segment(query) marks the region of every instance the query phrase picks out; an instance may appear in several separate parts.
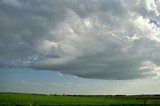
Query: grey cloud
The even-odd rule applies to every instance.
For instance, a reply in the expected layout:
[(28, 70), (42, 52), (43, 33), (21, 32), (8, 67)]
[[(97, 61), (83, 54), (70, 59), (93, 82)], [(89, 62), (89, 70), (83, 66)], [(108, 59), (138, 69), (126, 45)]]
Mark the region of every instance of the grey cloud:
[[(62, 13), (65, 13), (58, 8), (59, 7), (60, 7), (56, 2), (51, 4), (55, 4), (55, 6), (51, 5), (56, 8), (54, 9), (54, 11), (52, 7), (47, 5), (48, 4), (50, 3), (46, 2), (46, 3), (46, 7), (44, 2), (44, 8), (39, 2), (31, 1), (32, 0), (25, 2), (27, 1), (12, 0), (12, 1), (4, 0), (4, 3), (2, 0), (1, 3), (1, 14), (0, 12), (1, 17), (0, 20), (1, 24), (0, 28), (1, 34), (1, 46), (2, 44), (1, 52), (1, 56), (4, 57), (3, 53), (4, 54), (6, 54), (8, 52), (12, 52), (13, 55), (19, 53), (23, 55), (26, 54), (26, 56), (24, 57), (31, 55), (30, 52), (35, 53), (32, 51), (35, 51), (34, 48), (37, 44), (37, 42), (44, 38), (45, 35), (47, 35), (47, 31), (58, 23), (62, 18), (62, 21), (64, 16), (65, 18), (65, 14)], [(9, 6), (12, 4), (5, 4), (5, 1), (13, 3), (12, 2), (15, 1), (19, 2), (19, 5), (23, 5), (21, 7)], [(10, 58), (13, 56), (9, 57), (8, 56), (4, 58)], [(56, 14), (57, 11), (57, 13), (59, 12), (61, 14)], [(19, 49), (23, 49), (21, 50), (19, 52)], [(27, 6), (25, 5), (28, 4)], [(5, 49), (4, 47), (5, 45)]]
[[(65, 74), (69, 74), (74, 75), (85, 78), (89, 78), (106, 79), (131, 79), (142, 78), (150, 76), (154, 76), (156, 74), (151, 74), (151, 72), (149, 76), (147, 73), (147, 71), (149, 72), (150, 70), (145, 70), (145, 72), (141, 71), (142, 72), (139, 72), (140, 62), (143, 60), (138, 58), (136, 59), (126, 59), (117, 57), (119, 58), (119, 59), (112, 57), (108, 58), (110, 57), (105, 58), (106, 54), (99, 54), (99, 55), (84, 57), (77, 58), (65, 64), (60, 64), (56, 65), (52, 64), (49, 65), (48, 62), (46, 65), (45, 63), (33, 64), (34, 67), (33, 68), (52, 70), (58, 70), (62, 73)], [(52, 61), (48, 61), (51, 63), (52, 63)]]
[(58, 71), (64, 74), (68, 74), (86, 78), (109, 79), (127, 79), (146, 78), (156, 76), (158, 75), (160, 62), (159, 61), (159, 54), (160, 30), (156, 25), (151, 23), (149, 19), (153, 19), (158, 22), (160, 21), (158, 16), (159, 6), (156, 0), (150, 0), (150, 3), (155, 3), (153, 9), (145, 6), (151, 6), (144, 0), (137, 0), (135, 2), (124, 0), (119, 1), (115, 0), (88, 0), (90, 1), (82, 0), (52, 0), (54, 1), (48, 0), (2, 0), (0, 3), (0, 33), (0, 67), (28, 67), (36, 69), (40, 69)]

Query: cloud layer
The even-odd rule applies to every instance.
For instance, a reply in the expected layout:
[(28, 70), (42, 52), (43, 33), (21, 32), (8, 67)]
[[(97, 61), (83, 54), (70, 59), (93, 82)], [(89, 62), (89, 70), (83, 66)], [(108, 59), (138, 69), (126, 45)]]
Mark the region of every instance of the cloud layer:
[(28, 67), (36, 69), (52, 70), (62, 72), (60, 73), (74, 75), (80, 77), (102, 79), (131, 79), (142, 78), (155, 77), (160, 75), (160, 9), (160, 2), (157, 0), (137, 0), (133, 1), (123, 0), (83, 0), (44, 0), (26, 0), (1, 0), (0, 5), (1, 9), (0, 14), (0, 55), (0, 68), (9, 67)]

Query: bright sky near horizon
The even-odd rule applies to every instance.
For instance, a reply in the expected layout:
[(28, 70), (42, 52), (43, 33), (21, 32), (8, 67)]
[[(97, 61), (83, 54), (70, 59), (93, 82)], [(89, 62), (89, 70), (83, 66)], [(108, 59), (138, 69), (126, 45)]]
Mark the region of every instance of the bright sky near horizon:
[(160, 0), (1, 0), (0, 3), (0, 92), (18, 92), (37, 93), (76, 94), (154, 94), (160, 93), (160, 14)]

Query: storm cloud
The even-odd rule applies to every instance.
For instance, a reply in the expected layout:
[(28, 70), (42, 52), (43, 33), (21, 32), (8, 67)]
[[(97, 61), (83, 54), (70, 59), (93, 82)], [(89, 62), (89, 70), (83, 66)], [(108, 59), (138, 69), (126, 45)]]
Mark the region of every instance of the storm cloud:
[(26, 67), (43, 70), (49, 70), (58, 71), (63, 74), (67, 74), (85, 78), (108, 79), (135, 79), (156, 77), (160, 75), (160, 9), (160, 1), (158, 0), (106, 0), (33, 0), (1, 0), (0, 3), (0, 55), (0, 67), (3, 68), (7, 67), (11, 68)]

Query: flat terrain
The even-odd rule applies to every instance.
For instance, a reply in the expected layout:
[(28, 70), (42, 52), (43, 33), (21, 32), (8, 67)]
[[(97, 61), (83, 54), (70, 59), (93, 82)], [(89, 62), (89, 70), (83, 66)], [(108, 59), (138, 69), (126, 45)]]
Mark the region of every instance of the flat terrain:
[(149, 95), (137, 96), (125, 96), (121, 95), (113, 96), (80, 96), (82, 95), (76, 96), (61, 96), (55, 95), (51, 96), (47, 95), (29, 94), (25, 94), (7, 93), (0, 93), (0, 105), (3, 106), (48, 106), (57, 105), (61, 106), (68, 105), (68, 106), (79, 105), (79, 106), (101, 105), (106, 106), (104, 105), (111, 106), (109, 105), (114, 106), (147, 106), (160, 106), (160, 96)]

